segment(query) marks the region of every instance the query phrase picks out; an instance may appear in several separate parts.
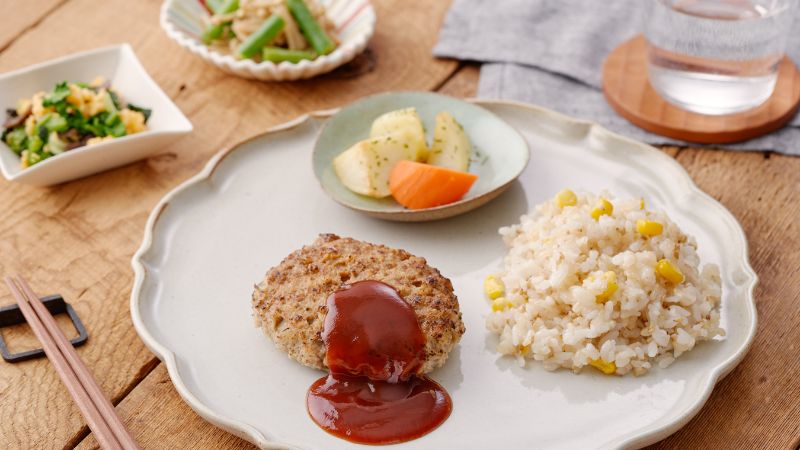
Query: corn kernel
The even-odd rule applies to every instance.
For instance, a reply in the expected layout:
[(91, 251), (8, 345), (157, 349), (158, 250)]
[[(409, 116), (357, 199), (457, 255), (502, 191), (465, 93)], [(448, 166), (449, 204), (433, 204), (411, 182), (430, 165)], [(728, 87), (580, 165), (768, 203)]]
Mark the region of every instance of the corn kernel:
[(598, 203), (596, 207), (592, 210), (591, 215), (593, 219), (598, 220), (600, 216), (605, 215), (611, 215), (613, 212), (613, 205), (609, 201), (605, 199), (601, 199)]
[(616, 373), (616, 366), (615, 362), (607, 362), (601, 359), (595, 359), (589, 361), (589, 365), (590, 365), (596, 368), (606, 375), (610, 375)]
[(565, 189), (556, 194), (555, 200), (557, 205), (561, 208), (568, 206), (575, 206), (577, 203), (577, 198), (576, 194), (572, 191), (568, 189)]
[(643, 235), (648, 237), (660, 235), (663, 231), (663, 225), (659, 222), (642, 219), (638, 219), (636, 223), (636, 228), (639, 233)]
[(657, 262), (656, 267), (656, 272), (664, 278), (670, 282), (674, 284), (681, 284), (684, 280), (684, 276), (678, 268), (674, 266), (671, 262), (665, 259), (662, 259)]
[(609, 300), (612, 295), (618, 290), (618, 285), (616, 281), (617, 280), (615, 272), (611, 271), (607, 271), (601, 276), (606, 283), (606, 289), (596, 297), (596, 303), (604, 303)]
[(640, 198), (640, 210), (644, 210), (645, 208), (645, 202), (644, 198)]
[(493, 300), (491, 305), (492, 311), (498, 312), (512, 307), (512, 303), (504, 297), (499, 297)]
[(485, 278), (484, 285), (484, 290), (486, 295), (491, 299), (496, 299), (504, 294), (504, 285), (501, 279), (494, 275), (490, 275)]

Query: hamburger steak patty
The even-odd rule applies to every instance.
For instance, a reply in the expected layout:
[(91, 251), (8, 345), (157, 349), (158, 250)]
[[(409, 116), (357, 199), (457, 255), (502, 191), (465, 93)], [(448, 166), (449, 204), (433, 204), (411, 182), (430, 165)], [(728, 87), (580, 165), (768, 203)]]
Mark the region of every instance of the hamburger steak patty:
[(392, 286), (415, 311), (421, 329), (426, 338), (425, 359), (420, 372), (427, 373), (443, 365), (448, 355), (465, 331), (458, 303), (450, 280), (442, 276), (437, 269), (430, 267), (424, 258), (415, 256), (405, 251), (324, 233), (312, 244), (290, 254), (278, 265), (268, 271), (263, 281), (254, 287), (252, 305), (257, 323), (278, 348), (303, 365), (325, 370), (325, 347), (321, 335), (325, 319), (327, 297), (345, 284), (367, 280), (381, 281)]

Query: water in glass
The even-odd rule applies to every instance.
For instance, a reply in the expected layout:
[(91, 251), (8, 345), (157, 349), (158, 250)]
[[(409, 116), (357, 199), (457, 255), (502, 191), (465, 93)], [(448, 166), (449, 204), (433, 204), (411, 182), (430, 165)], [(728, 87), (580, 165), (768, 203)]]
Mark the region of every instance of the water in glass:
[(645, 33), (648, 43), (648, 73), (652, 87), (665, 99), (685, 109), (704, 114), (721, 115), (744, 111), (758, 106), (770, 97), (776, 82), (778, 65), (782, 60), (790, 27), (798, 0), (649, 0), (645, 22)]

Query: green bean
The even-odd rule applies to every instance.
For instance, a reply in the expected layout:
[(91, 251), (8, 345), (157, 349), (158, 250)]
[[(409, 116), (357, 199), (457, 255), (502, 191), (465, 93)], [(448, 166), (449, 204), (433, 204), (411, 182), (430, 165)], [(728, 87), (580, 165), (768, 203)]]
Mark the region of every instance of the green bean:
[(274, 39), (283, 28), (285, 24), (284, 20), (278, 14), (274, 14), (263, 23), (261, 27), (248, 37), (240, 46), (237, 51), (240, 57), (245, 58), (250, 58), (262, 49), (266, 45)]
[(315, 19), (303, 0), (287, 0), (287, 5), (303, 34), (309, 42), (318, 55), (323, 55), (328, 54), (335, 48), (335, 44)]
[[(202, 35), (202, 39), (207, 45), (221, 37), (227, 23), (210, 24)], [(219, 8), (219, 10), (214, 10), (215, 14), (228, 14), (237, 10), (239, 6), (239, 0), (222, 0), (223, 2)]]
[(205, 0), (205, 3), (209, 10), (214, 14), (220, 14), (224, 5), (224, 0)]
[(262, 59), (265, 61), (270, 61), (276, 63), (287, 61), (293, 63), (297, 63), (302, 60), (312, 60), (317, 56), (311, 51), (291, 50), (275, 47), (264, 47), (262, 51)]

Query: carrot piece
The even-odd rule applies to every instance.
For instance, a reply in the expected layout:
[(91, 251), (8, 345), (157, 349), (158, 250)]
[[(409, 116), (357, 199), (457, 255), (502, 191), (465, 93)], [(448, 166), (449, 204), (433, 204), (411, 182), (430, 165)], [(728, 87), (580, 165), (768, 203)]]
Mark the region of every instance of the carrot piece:
[(410, 209), (423, 209), (452, 203), (462, 198), (469, 190), (478, 177), (470, 173), (457, 171), (445, 168), (407, 160), (397, 162), (392, 170), (389, 181), (390, 192), (398, 203)]

